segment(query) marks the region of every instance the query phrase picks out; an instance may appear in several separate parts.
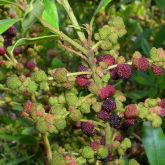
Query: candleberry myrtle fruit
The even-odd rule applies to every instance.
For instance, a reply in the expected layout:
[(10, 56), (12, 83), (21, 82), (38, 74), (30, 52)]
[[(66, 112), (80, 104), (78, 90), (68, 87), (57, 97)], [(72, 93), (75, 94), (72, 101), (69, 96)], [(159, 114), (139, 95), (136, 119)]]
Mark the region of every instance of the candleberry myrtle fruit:
[(134, 66), (136, 66), (138, 70), (143, 71), (145, 72), (145, 70), (146, 72), (149, 67), (149, 63), (147, 59), (148, 58), (142, 57), (137, 59), (137, 64)]
[(79, 76), (77, 77), (76, 78), (76, 82), (78, 85), (78, 86), (86, 88), (87, 86), (88, 88), (89, 82), (88, 78), (80, 76)]
[(131, 104), (125, 107), (124, 117), (128, 119), (136, 118), (138, 115), (138, 113), (137, 108), (135, 104)]
[(163, 75), (163, 68), (157, 66), (153, 64), (151, 67), (152, 71), (155, 75), (159, 76)]
[(14, 37), (16, 36), (17, 32), (17, 30), (15, 26), (11, 26), (6, 32), (6, 36), (7, 35)]
[(117, 69), (117, 74), (119, 77), (120, 78), (125, 80), (130, 78), (132, 75), (132, 71), (131, 67), (127, 64), (118, 64)]
[(94, 157), (94, 152), (91, 147), (87, 146), (85, 146), (82, 151), (82, 156), (85, 158), (90, 159)]
[(106, 111), (103, 110), (98, 113), (98, 118), (99, 118), (104, 121), (109, 121), (110, 119), (110, 114)]
[(8, 77), (7, 82), (6, 80), (7, 87), (14, 90), (19, 89), (20, 85), (21, 87), (21, 82), (18, 77), (17, 75), (10, 75), (12, 76)]
[(114, 102), (111, 98), (107, 98), (107, 99), (103, 101), (102, 108), (104, 111), (109, 112), (114, 111), (116, 107), (116, 105), (115, 100)]
[(94, 124), (90, 121), (86, 122), (81, 122), (81, 128), (82, 132), (88, 136), (93, 136), (96, 132), (95, 127), (94, 129)]
[(97, 155), (99, 159), (105, 159), (108, 155), (108, 148), (105, 146), (100, 146), (98, 150), (97, 151)]
[(114, 63), (115, 65), (115, 61), (114, 57), (113, 57), (110, 55), (101, 55), (97, 56), (97, 61), (98, 63), (103, 62), (104, 62), (109, 66), (113, 65)]
[(111, 114), (110, 117), (109, 122), (112, 127), (116, 129), (119, 129), (121, 126), (121, 121), (120, 117), (115, 114)]
[(44, 71), (40, 70), (36, 71), (31, 74), (31, 79), (38, 83), (38, 82), (42, 82), (47, 81), (48, 78), (47, 77), (46, 73)]
[(0, 56), (4, 56), (6, 52), (5, 48), (3, 47), (1, 47), (0, 50)]

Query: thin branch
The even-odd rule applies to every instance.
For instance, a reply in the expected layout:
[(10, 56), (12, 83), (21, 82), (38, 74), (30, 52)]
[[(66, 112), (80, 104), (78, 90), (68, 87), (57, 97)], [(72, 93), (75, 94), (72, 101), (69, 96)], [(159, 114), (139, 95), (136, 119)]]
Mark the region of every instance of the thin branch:
[[(111, 70), (117, 67), (119, 65), (117, 64), (110, 66), (105, 70), (108, 71), (106, 70)], [(132, 62), (128, 62), (124, 64), (132, 65)]]

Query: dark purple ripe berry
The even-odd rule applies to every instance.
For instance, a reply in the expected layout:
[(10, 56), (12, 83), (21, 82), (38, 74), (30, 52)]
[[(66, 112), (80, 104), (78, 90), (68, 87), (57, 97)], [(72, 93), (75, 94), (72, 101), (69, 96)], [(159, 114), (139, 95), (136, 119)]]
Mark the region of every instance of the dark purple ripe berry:
[(1, 47), (0, 50), (0, 56), (4, 56), (6, 52), (5, 48), (3, 47)]
[(6, 34), (10, 36), (15, 37), (17, 32), (16, 27), (12, 26), (6, 31)]
[(33, 71), (35, 69), (36, 65), (33, 61), (29, 61), (26, 65), (29, 70)]
[(88, 136), (93, 136), (96, 132), (95, 127), (94, 129), (94, 124), (93, 123), (89, 121), (90, 122), (82, 122), (81, 124), (81, 128), (82, 132)]
[(121, 125), (121, 121), (120, 117), (115, 114), (112, 114), (111, 113), (109, 122), (112, 127), (116, 129), (119, 129)]
[(21, 53), (21, 49), (19, 48), (15, 48), (14, 51), (14, 55), (17, 56)]
[(4, 43), (5, 47), (11, 46), (13, 41), (13, 38), (9, 36), (7, 36), (6, 38), (5, 36)]
[(98, 113), (98, 118), (99, 118), (104, 121), (109, 121), (110, 118), (110, 114), (106, 111), (103, 110)]
[(119, 64), (117, 67), (117, 73), (119, 77), (120, 78), (126, 80), (124, 79), (129, 79), (132, 75), (132, 71), (131, 67), (127, 64)]
[(115, 101), (111, 100), (113, 99), (107, 98), (109, 99), (104, 100), (102, 106), (103, 110), (109, 113), (110, 112), (111, 112), (116, 108), (116, 104)]

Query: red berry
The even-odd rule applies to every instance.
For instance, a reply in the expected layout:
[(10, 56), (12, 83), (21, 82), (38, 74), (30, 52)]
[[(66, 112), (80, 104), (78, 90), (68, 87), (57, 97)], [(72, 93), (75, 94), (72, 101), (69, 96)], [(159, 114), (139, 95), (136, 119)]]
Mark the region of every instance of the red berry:
[(126, 119), (124, 123), (125, 126), (128, 127), (134, 125), (135, 121), (134, 119)]
[(104, 121), (108, 121), (110, 118), (110, 114), (107, 112), (103, 110), (98, 113), (98, 118), (99, 118)]
[(3, 47), (1, 47), (0, 50), (0, 56), (4, 56), (6, 52), (5, 48)]
[(96, 132), (95, 127), (94, 129), (94, 124), (93, 123), (89, 121), (90, 122), (82, 122), (81, 124), (81, 128), (82, 132), (88, 136), (93, 136)]
[(162, 108), (160, 111), (160, 115), (161, 117), (165, 117), (165, 108)]
[(103, 110), (107, 111), (105, 112), (110, 112), (114, 110), (116, 108), (116, 104), (115, 101), (111, 100), (113, 99), (107, 98), (109, 99), (104, 100), (102, 106)]
[(120, 142), (124, 139), (122, 135), (116, 135), (115, 140)]
[(117, 69), (117, 73), (120, 78), (126, 80), (124, 79), (129, 79), (132, 75), (132, 71), (131, 67), (127, 64), (118, 64)]
[(110, 78), (114, 80), (117, 80), (119, 78), (117, 72), (117, 68), (114, 68), (114, 69), (110, 71)]
[(21, 53), (21, 49), (19, 48), (15, 48), (14, 51), (14, 55), (17, 56)]
[(99, 91), (99, 96), (101, 99), (105, 99), (109, 97), (114, 95), (115, 91), (115, 88), (111, 85), (109, 85), (103, 88)]
[(163, 74), (163, 68), (156, 66), (157, 65), (152, 65), (151, 67), (152, 71), (155, 75), (160, 76)]
[(137, 117), (138, 115), (138, 113), (137, 108), (135, 104), (131, 104), (125, 107), (124, 117), (127, 119), (132, 119)]
[(76, 79), (76, 83), (81, 87), (87, 87), (89, 84), (89, 80), (88, 79), (84, 77), (78, 76)]
[(29, 70), (33, 71), (35, 69), (36, 65), (33, 61), (29, 61), (26, 65)]
[(92, 143), (91, 141), (90, 147), (95, 151), (97, 151), (99, 149), (100, 145), (97, 141), (93, 141)]
[(12, 26), (7, 30), (6, 34), (10, 36), (15, 37), (17, 32), (16, 27)]
[(113, 65), (114, 63), (115, 65), (115, 61), (114, 57), (113, 57), (110, 55), (101, 55), (97, 57), (97, 62), (99, 63), (100, 62), (104, 62), (109, 66)]
[(38, 117), (42, 117), (43, 116), (43, 112), (42, 111), (38, 111), (37, 114)]
[(165, 108), (165, 98), (161, 99), (161, 102), (158, 104), (162, 107), (160, 108)]
[(33, 111), (34, 107), (34, 103), (30, 102), (32, 101), (28, 101), (24, 103), (23, 108), (24, 106), (24, 111), (27, 113), (29, 113)]
[(137, 66), (136, 66), (138, 70), (146, 72), (144, 71), (148, 71), (147, 70), (149, 67), (149, 63), (147, 59), (148, 58), (142, 57), (138, 59)]

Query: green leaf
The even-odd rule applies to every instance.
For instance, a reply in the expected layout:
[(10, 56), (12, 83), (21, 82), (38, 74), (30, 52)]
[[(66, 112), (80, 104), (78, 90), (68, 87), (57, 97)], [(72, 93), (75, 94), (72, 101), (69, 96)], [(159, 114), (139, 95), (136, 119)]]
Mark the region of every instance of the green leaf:
[[(14, 3), (15, 2), (14, 0), (0, 0), (0, 5), (12, 4), (12, 5), (17, 5)], [(13, 1), (14, 1), (14, 2)]]
[(16, 19), (8, 19), (0, 20), (0, 34), (4, 33), (7, 29), (17, 22), (21, 20), (22, 19), (18, 18)]
[(60, 68), (65, 67), (65, 65), (60, 59), (54, 58), (51, 63), (51, 67), (52, 69), (56, 68)]
[(146, 39), (142, 39), (141, 43), (141, 47), (145, 55), (149, 56), (149, 52), (151, 48), (151, 47)]
[(112, 0), (101, 0), (98, 6), (95, 11), (91, 20), (90, 25), (92, 25), (96, 15), (106, 7)]
[(155, 0), (156, 3), (159, 8), (164, 9), (165, 9), (165, 0)]
[(45, 6), (45, 7), (42, 17), (46, 22), (57, 29), (59, 29), (59, 21), (58, 14), (55, 2), (52, 0), (43, 0), (43, 2)]
[(37, 0), (34, 2), (36, 3), (31, 3), (29, 7), (28, 12), (26, 12), (22, 22), (22, 27), (24, 31), (25, 32), (31, 25), (37, 21), (37, 18), (41, 16), (44, 10), (44, 6), (42, 2), (43, 1)]
[(164, 165), (165, 163), (165, 158), (164, 154), (165, 148), (165, 136), (164, 136), (162, 128), (152, 128), (151, 123), (149, 122), (144, 122), (143, 125), (143, 135), (142, 140), (144, 147), (146, 153), (149, 161), (150, 165)]
[(26, 45), (33, 44), (37, 42), (41, 42), (42, 40), (42, 42), (48, 40), (49, 39), (50, 40), (54, 38), (55, 37), (57, 36), (55, 35), (47, 35), (49, 36), (45, 36), (33, 38), (22, 38), (18, 40), (17, 41), (14, 45), (7, 48), (7, 52), (10, 54), (14, 54), (13, 53), (14, 48), (22, 45)]
[(13, 160), (10, 162), (6, 163), (6, 165), (16, 165), (28, 160), (32, 158), (34, 155), (30, 155), (32, 156), (26, 156)]

